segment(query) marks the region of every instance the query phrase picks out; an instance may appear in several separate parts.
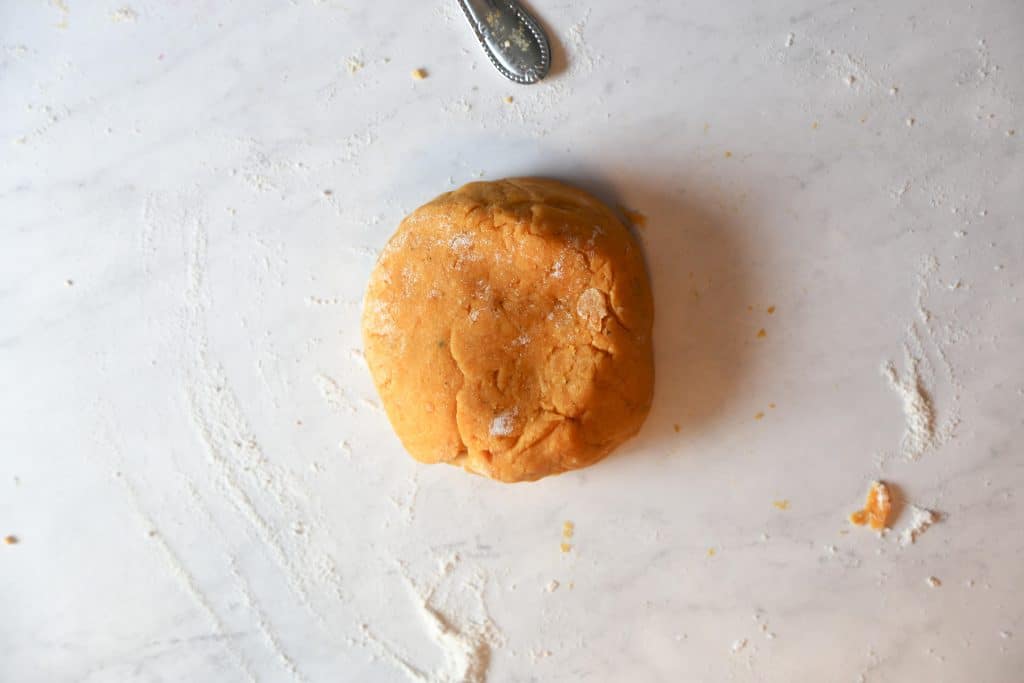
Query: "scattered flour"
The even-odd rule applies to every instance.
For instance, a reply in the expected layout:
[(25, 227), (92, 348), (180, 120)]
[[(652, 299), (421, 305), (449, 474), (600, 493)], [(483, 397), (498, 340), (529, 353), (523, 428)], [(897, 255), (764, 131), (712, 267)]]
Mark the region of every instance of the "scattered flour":
[(314, 381), (322, 396), (330, 408), (351, 413), (355, 412), (355, 408), (349, 399), (344, 389), (333, 378), (321, 373), (314, 376)]
[[(404, 673), (413, 683), (485, 683), (493, 649), (504, 644), (502, 635), (487, 613), (484, 597), (487, 576), (478, 569), (466, 573), (457, 554), (439, 561), (439, 575), (433, 579), (433, 586), (426, 590), (420, 588), (400, 562), (402, 575), (409, 589), (417, 613), (426, 633), (441, 652), (442, 662), (438, 668), (428, 670), (411, 662), (373, 633), (367, 624), (363, 625), (364, 644), (377, 652), (384, 659)], [(444, 600), (439, 596), (444, 591)]]
[(934, 512), (926, 509), (911, 505), (912, 518), (909, 526), (902, 530), (899, 537), (899, 543), (903, 546), (907, 546), (915, 543), (917, 538), (932, 525), (938, 521), (938, 515)]
[(418, 606), (421, 616), (442, 652), (444, 657), (444, 668), (432, 679), (440, 683), (481, 683), (485, 681), (491, 655), (491, 640), (486, 631), (486, 627), (473, 624), (460, 627), (448, 616), (434, 609), (425, 598)]
[(907, 459), (917, 460), (930, 448), (935, 445), (935, 413), (931, 398), (924, 386), (919, 370), (919, 360), (911, 355), (909, 349), (905, 349), (905, 370), (901, 377), (892, 361), (885, 362), (882, 366), (882, 373), (888, 380), (891, 387), (901, 398), (906, 422), (902, 445), (902, 453)]
[[(903, 346), (903, 368), (901, 372), (891, 360), (882, 363), (881, 372), (901, 400), (905, 419), (905, 430), (901, 446), (903, 457), (916, 462), (925, 452), (941, 447), (952, 438), (959, 423), (958, 405), (960, 384), (952, 369), (946, 354), (945, 345), (938, 334), (934, 313), (926, 305), (932, 282), (937, 276), (938, 261), (930, 256), (922, 259), (917, 272), (918, 288), (916, 295), (917, 316), (920, 322), (912, 321), (908, 327)], [(950, 404), (941, 420), (935, 406), (935, 385), (941, 378), (950, 394)], [(942, 370), (942, 378), (935, 377), (929, 354), (935, 357)], [(919, 324), (925, 330), (924, 340), (920, 331)]]
[(176, 551), (171, 546), (161, 533), (155, 531), (156, 523), (143, 508), (142, 498), (130, 480), (119, 472), (115, 476), (128, 495), (134, 515), (141, 527), (159, 550), (169, 573), (175, 578), (181, 588), (201, 610), (209, 620), (214, 633), (218, 641), (222, 642), (246, 680), (256, 683), (257, 679), (251, 663), (232, 638), (228, 637), (228, 631), (222, 618), (214, 608), (200, 584)]

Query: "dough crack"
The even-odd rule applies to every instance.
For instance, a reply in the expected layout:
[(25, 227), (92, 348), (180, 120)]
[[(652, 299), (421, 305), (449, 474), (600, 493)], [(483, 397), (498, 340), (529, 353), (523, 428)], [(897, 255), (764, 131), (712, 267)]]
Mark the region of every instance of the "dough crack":
[(448, 353), (460, 375), (460, 383), (455, 392), (455, 417), (456, 435), (460, 443), (460, 454), (469, 453), (459, 420), (460, 397), (466, 384), (466, 374), (455, 355), (453, 349), (454, 333), (454, 327), (449, 329), (449, 338), (446, 346)]

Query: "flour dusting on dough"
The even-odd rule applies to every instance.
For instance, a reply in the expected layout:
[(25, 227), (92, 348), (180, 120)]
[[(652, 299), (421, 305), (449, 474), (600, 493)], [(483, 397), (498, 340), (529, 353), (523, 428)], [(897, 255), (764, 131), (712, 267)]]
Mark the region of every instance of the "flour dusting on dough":
[(489, 431), (491, 436), (507, 437), (513, 435), (515, 424), (515, 418), (517, 413), (517, 409), (512, 409), (495, 416), (491, 422)]
[(577, 314), (582, 318), (587, 321), (588, 327), (595, 332), (599, 332), (602, 328), (603, 321), (608, 315), (608, 310), (604, 292), (595, 288), (589, 288), (580, 295), (577, 302)]

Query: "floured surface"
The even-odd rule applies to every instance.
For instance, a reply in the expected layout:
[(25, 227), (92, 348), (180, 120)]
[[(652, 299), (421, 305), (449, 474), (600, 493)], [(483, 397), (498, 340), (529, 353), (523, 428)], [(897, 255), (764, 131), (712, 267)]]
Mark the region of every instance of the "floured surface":
[[(394, 7), (318, 2), (191, 8), (140, 2), (93, 7), (70, 2), (17, 4), (0, 27), (0, 178), (5, 242), (0, 254), (0, 370), (9, 390), (0, 394), (0, 539), (4, 608), (0, 679), (23, 682), (172, 680), (275, 681), (735, 680), (1008, 681), (1019, 674), (1021, 541), (1022, 253), (1024, 50), (1019, 3), (828, 6), (794, 1), (755, 10), (733, 4), (626, 8), (613, 2), (534, 7), (564, 48), (567, 65), (542, 85), (515, 88), (492, 71), (453, 2)], [(377, 255), (402, 216), (440, 192), (470, 181), (527, 174), (563, 177), (646, 219), (637, 229), (654, 287), (657, 382), (652, 410), (640, 434), (608, 459), (583, 471), (512, 489), (447, 468), (418, 466), (401, 451), (370, 381), (358, 330), (362, 293)], [(891, 531), (880, 538), (846, 522), (874, 479), (892, 487)], [(594, 325), (610, 310), (599, 295), (566, 304)], [(497, 412), (480, 429), (501, 438), (521, 416)], [(550, 278), (570, 277), (572, 263), (554, 261)], [(528, 350), (535, 336), (515, 334), (508, 348)]]

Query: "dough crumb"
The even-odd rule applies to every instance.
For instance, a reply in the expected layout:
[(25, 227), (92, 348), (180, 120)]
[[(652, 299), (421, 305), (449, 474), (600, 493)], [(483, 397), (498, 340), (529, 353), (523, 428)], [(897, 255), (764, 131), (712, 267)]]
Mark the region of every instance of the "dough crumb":
[(136, 11), (129, 7), (123, 7), (111, 12), (111, 20), (116, 23), (131, 22), (135, 22), (139, 16)]
[(6, 535), (3, 540), (5, 545), (16, 545), (19, 541), (18, 537), (11, 535)]
[(515, 101), (514, 100), (513, 96), (509, 95), (504, 97), (503, 100), (506, 104), (511, 104)]
[(890, 492), (887, 485), (876, 480), (870, 486), (863, 508), (849, 515), (849, 521), (853, 524), (859, 526), (868, 526), (875, 531), (882, 531), (887, 528), (887, 524), (892, 505)]
[(926, 582), (931, 588), (936, 588), (941, 586), (941, 580), (934, 576), (930, 576), (926, 578)]
[(428, 76), (428, 72), (422, 68), (418, 68), (411, 71), (411, 77), (415, 80), (425, 80)]
[(790, 509), (790, 503), (788, 499), (784, 499), (780, 500), (772, 501), (772, 505), (776, 508), (784, 511)]
[(748, 643), (747, 639), (738, 639), (733, 642), (731, 646), (731, 653), (737, 653), (745, 649)]
[(756, 335), (758, 339), (762, 339), (767, 337), (767, 333), (765, 329), (761, 328)]
[(546, 585), (545, 590), (550, 593), (555, 591), (559, 588), (560, 584), (557, 580), (552, 580)]
[(573, 547), (569, 541), (573, 538), (575, 526), (573, 522), (568, 520), (563, 523), (562, 530), (562, 541), (560, 545), (561, 552), (568, 553)]
[(770, 315), (772, 315), (775, 311), (777, 306), (771, 305), (766, 309), (766, 312)]
[(352, 56), (347, 58), (345, 61), (345, 67), (350, 75), (354, 75), (364, 68), (364, 63), (356, 57)]

